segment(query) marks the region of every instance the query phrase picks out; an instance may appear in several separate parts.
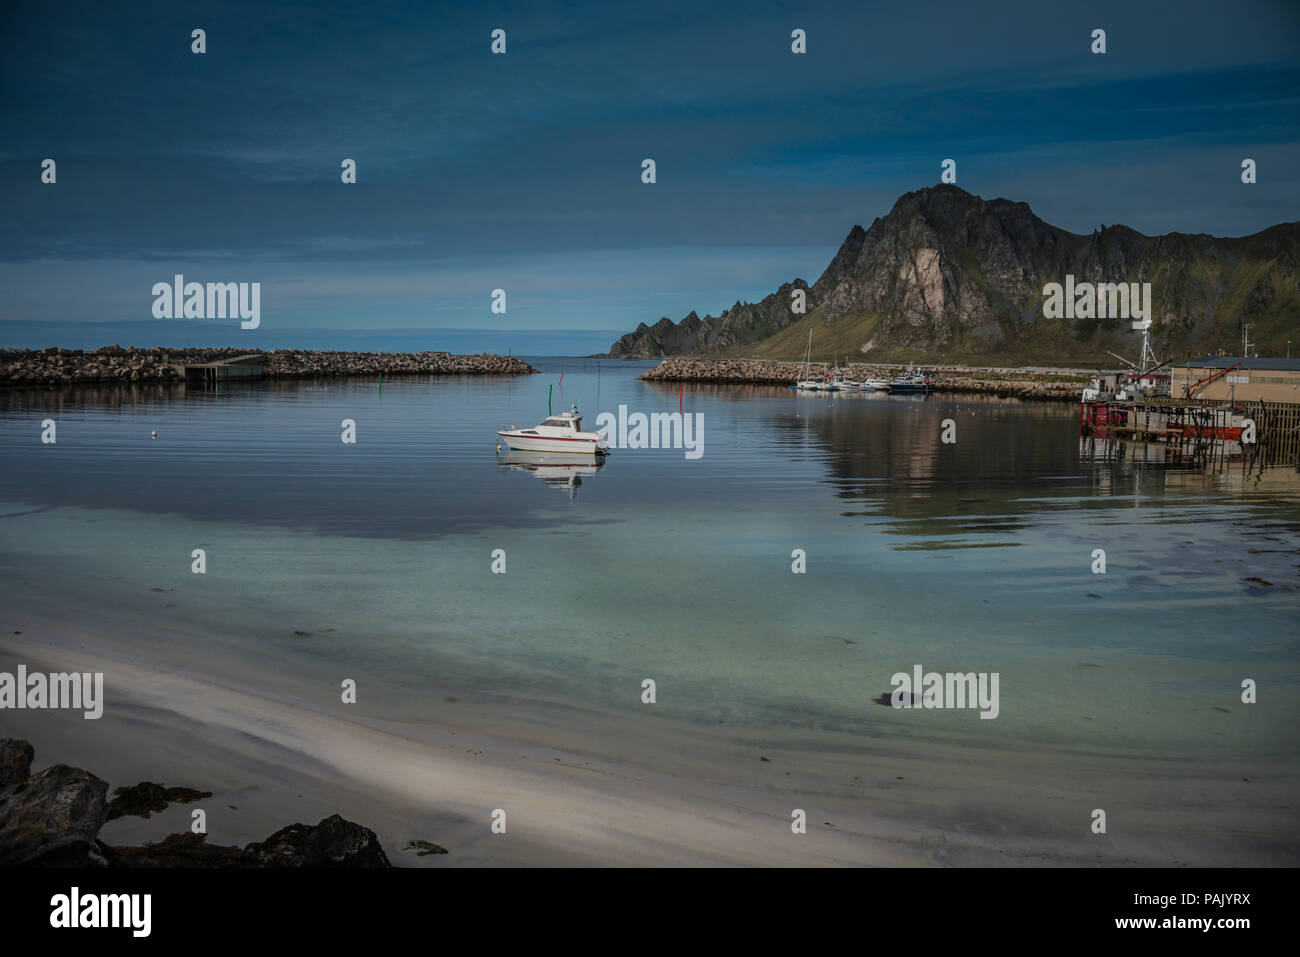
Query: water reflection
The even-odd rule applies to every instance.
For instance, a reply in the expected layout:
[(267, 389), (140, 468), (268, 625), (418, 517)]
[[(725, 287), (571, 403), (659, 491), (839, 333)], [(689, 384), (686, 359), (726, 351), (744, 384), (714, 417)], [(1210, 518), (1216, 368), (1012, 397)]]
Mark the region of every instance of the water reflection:
[(827, 471), (827, 480), (845, 506), (840, 516), (909, 540), (908, 548), (1002, 547), (1017, 544), (1019, 532), (1036, 525), (1047, 512), (1058, 522), (1065, 510), (1129, 509), (1135, 500), (1172, 491), (1189, 496), (1184, 505), (1229, 494), (1274, 491), (1293, 501), (1300, 487), (1295, 469), (1284, 469), (1254, 481), (1240, 456), (1218, 455), (1211, 470), (1205, 461), (1171, 456), (1166, 445), (1078, 437), (1077, 410), (1071, 405), (978, 397), (915, 397), (860, 403), (851, 412), (827, 395), (822, 401), (798, 402), (795, 411), (766, 415), (763, 426), (785, 447), (811, 450)]
[(582, 485), (584, 476), (589, 477), (596, 474), (605, 464), (604, 459), (591, 456), (567, 456), (562, 453), (529, 452), (512, 450), (497, 457), (499, 465), (503, 469), (528, 472), (540, 479), (549, 487), (567, 491), (571, 502), (575, 501), (578, 488)]
[(823, 400), (828, 403), (834, 400), (876, 402), (927, 402), (937, 399), (936, 394), (894, 394), (884, 391), (839, 391), (799, 390), (776, 384), (728, 383), (657, 381), (641, 381), (642, 388), (661, 394), (664, 398), (664, 410), (677, 407), (679, 397), (687, 403), (693, 397), (708, 397), (734, 401), (746, 401), (756, 399), (786, 399), (792, 396), (803, 401)]

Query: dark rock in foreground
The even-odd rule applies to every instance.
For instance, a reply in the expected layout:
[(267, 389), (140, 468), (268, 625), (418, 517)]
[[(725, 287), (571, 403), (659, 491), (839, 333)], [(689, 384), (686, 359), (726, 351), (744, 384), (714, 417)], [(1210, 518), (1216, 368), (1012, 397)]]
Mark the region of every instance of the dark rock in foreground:
[(180, 833), (170, 835), (160, 842), (139, 847), (103, 846), (104, 855), (110, 867), (144, 868), (165, 867), (353, 869), (358, 868), (387, 868), (391, 865), (374, 832), (347, 820), (336, 814), (322, 820), (316, 825), (294, 824), (280, 830), (262, 842), (249, 844), (244, 848), (207, 844), (204, 834)]
[(249, 844), (244, 850), (261, 862), (256, 866), (274, 867), (335, 868), (360, 868), (391, 867), (390, 863), (373, 831), (348, 821), (335, 814), (313, 826), (294, 824), (282, 829), (260, 843)]
[(107, 783), (87, 772), (64, 765), (56, 765), (0, 790), (0, 867), (62, 867), (103, 866), (105, 862), (96, 842), (96, 835), (106, 819)]
[(256, 867), (244, 850), (236, 846), (208, 845), (204, 834), (174, 833), (159, 842), (136, 847), (101, 846), (109, 868), (149, 868), (172, 867), (240, 868)]
[(129, 787), (118, 787), (114, 792), (114, 797), (108, 807), (107, 819), (112, 820), (123, 816), (134, 815), (149, 818), (151, 813), (165, 810), (170, 803), (189, 803), (202, 798), (211, 797), (212, 793), (184, 787), (167, 788), (160, 784), (148, 781)]
[(28, 741), (0, 738), (0, 867), (88, 867), (343, 868), (380, 868), (392, 867), (374, 831), (334, 814), (315, 825), (293, 824), (247, 847), (208, 845), (204, 834), (174, 833), (160, 842), (136, 847), (120, 847), (103, 844), (96, 837), (108, 818), (164, 810), (171, 801), (187, 803), (212, 793), (148, 782), (117, 789), (111, 807), (107, 801), (108, 783), (83, 770), (60, 764), (30, 775), (35, 750)]
[(444, 854), (448, 853), (447, 849), (433, 843), (422, 840), (411, 840), (403, 850), (415, 850), (418, 856), (425, 856), (431, 854)]
[(30, 770), (34, 755), (34, 749), (29, 742), (16, 739), (2, 739), (0, 743), (0, 789), (26, 780), (30, 775)]

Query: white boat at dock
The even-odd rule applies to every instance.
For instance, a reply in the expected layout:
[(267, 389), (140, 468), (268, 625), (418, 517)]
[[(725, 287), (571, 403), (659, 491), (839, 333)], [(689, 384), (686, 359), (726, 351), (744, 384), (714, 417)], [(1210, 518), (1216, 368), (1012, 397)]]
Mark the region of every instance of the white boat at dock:
[(825, 371), (819, 379), (811, 375), (811, 359), (812, 331), (810, 330), (802, 378), (797, 381), (791, 388), (798, 391), (834, 391), (831, 382)]
[(608, 442), (600, 433), (583, 431), (581, 414), (575, 403), (569, 411), (550, 416), (533, 429), (519, 429), (513, 424), (497, 432), (499, 437), (512, 451), (565, 453), (598, 456), (608, 454)]
[(828, 384), (830, 391), (857, 392), (859, 389), (858, 383), (848, 380), (840, 369), (837, 360), (834, 372), (829, 380)]
[(927, 394), (933, 390), (933, 382), (920, 372), (908, 375), (901, 375), (890, 381), (889, 390), (891, 394), (911, 394), (918, 393)]
[(1115, 353), (1109, 353), (1130, 367), (1127, 371), (1115, 372), (1098, 372), (1083, 390), (1081, 398), (1084, 404), (1109, 401), (1126, 402), (1155, 397), (1169, 397), (1172, 391), (1172, 378), (1170, 373), (1159, 371), (1173, 362), (1173, 357), (1157, 364), (1150, 340), (1150, 320), (1133, 322), (1134, 330), (1143, 333), (1140, 358), (1137, 363)]

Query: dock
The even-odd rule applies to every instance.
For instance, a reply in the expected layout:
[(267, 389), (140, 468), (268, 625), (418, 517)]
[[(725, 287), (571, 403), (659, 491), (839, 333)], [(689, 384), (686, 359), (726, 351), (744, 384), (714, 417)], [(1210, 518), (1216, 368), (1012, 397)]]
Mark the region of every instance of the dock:
[(1300, 467), (1300, 404), (1269, 401), (1228, 402), (1212, 399), (1174, 399), (1167, 396), (1125, 401), (1102, 399), (1085, 401), (1081, 408), (1080, 433), (1083, 438), (1116, 439), (1165, 444), (1169, 459), (1195, 465), (1221, 465), (1231, 461), (1243, 461), (1248, 468), (1283, 466)]
[(187, 385), (219, 385), (235, 380), (261, 379), (266, 355), (263, 353), (250, 353), (220, 361), (204, 363), (167, 363)]

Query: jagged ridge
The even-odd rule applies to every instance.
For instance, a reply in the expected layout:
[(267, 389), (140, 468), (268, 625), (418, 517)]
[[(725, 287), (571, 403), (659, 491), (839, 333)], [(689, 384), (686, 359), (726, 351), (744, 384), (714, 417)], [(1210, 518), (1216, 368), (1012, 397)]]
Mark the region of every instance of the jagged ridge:
[[(677, 324), (666, 318), (621, 337), (609, 351), (614, 358), (720, 354), (794, 358), (801, 356), (811, 327), (817, 357), (865, 355), (874, 360), (922, 358), (957, 360), (974, 357), (1085, 361), (1103, 357), (1109, 351), (1133, 351), (1129, 324), (1121, 319), (1044, 319), (1042, 287), (1072, 274), (1078, 282), (1152, 282), (1154, 342), (1164, 354), (1182, 355), (1232, 347), (1240, 341), (1240, 322), (1249, 322), (1260, 353), (1282, 352), (1288, 339), (1300, 338), (1300, 287), (1297, 280), (1300, 223), (1283, 223), (1248, 237), (1230, 238), (1173, 233), (1151, 238), (1125, 226), (1104, 226), (1090, 235), (1073, 234), (1040, 220), (1027, 204), (998, 199), (986, 201), (955, 186), (941, 185), (905, 194), (866, 230), (854, 225), (822, 275), (812, 286), (797, 278), (755, 304), (738, 302), (715, 318), (691, 313)], [(807, 291), (807, 315), (793, 313), (791, 291), (797, 287)]]

